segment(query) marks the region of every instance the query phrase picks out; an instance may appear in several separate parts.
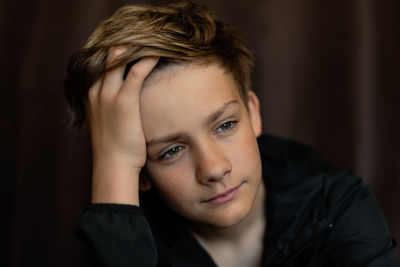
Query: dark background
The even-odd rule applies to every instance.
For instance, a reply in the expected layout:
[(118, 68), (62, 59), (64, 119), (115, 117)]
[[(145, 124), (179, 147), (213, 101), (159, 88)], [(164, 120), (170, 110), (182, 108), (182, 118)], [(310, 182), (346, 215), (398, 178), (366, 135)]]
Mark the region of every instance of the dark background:
[[(400, 241), (400, 128), (399, 124), (400, 110), (400, 67), (400, 0), (341, 0), (333, 1), (311, 0), (225, 0), (200, 1), (213, 9), (217, 16), (238, 28), (249, 41), (256, 57), (254, 73), (254, 89), (261, 97), (264, 132), (287, 137), (310, 144), (325, 158), (335, 164), (353, 171), (364, 178), (370, 184), (383, 211), (393, 236)], [(84, 207), (89, 202), (90, 182), (90, 149), (87, 136), (82, 132), (66, 130), (67, 113), (62, 88), (67, 61), (72, 52), (82, 46), (99, 21), (110, 15), (120, 6), (128, 1), (71, 0), (67, 1), (40, 0), (36, 1), (0, 1), (1, 117), (1, 159), (2, 185), (0, 189), (1, 217), (1, 234), (3, 247), (2, 266), (86, 266), (86, 248), (74, 235), (74, 228)]]

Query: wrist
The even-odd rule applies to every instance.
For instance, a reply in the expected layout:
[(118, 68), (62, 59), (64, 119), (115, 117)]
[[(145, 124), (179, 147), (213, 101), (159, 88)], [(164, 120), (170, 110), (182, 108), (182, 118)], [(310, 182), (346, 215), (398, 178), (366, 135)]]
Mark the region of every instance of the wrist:
[(128, 161), (112, 159), (105, 160), (101, 160), (97, 158), (93, 162), (92, 193), (92, 203), (115, 203), (124, 204), (139, 205), (139, 175), (141, 168)]

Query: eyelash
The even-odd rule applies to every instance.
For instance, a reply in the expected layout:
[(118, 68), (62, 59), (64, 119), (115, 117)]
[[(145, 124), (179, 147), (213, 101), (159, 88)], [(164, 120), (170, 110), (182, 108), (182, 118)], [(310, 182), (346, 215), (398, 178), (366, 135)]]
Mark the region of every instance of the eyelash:
[[(184, 146), (174, 146), (168, 150), (163, 154), (160, 157), (161, 160), (170, 160), (174, 158), (178, 153), (184, 149), (185, 149)], [(222, 123), (217, 129), (215, 132), (215, 133), (220, 134), (220, 133), (224, 134), (229, 132), (233, 130), (236, 127), (237, 121), (229, 121)], [(227, 129), (219, 131), (220, 128), (224, 127), (228, 126), (228, 128)], [(171, 155), (167, 155), (172, 152), (172, 153), (175, 153)]]
[[(228, 121), (223, 123), (217, 128), (217, 130), (214, 132), (219, 133), (226, 133), (231, 131), (236, 127), (237, 121)], [(222, 130), (223, 131), (218, 131), (218, 128), (219, 129), (225, 125), (228, 125), (229, 126), (228, 129)]]
[[(180, 152), (180, 151), (184, 149), (184, 147), (182, 146), (176, 146), (171, 148), (163, 154), (161, 155), (160, 159), (163, 160), (169, 160), (175, 157), (176, 154)], [(168, 156), (168, 154), (174, 151), (176, 149), (178, 150), (172, 155)]]

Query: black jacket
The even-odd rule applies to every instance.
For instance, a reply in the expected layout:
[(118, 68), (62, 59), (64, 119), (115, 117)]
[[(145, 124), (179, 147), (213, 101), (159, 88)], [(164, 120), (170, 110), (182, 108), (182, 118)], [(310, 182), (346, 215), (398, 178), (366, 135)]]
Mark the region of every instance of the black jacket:
[[(395, 250), (396, 243), (391, 237), (382, 214), (368, 186), (359, 178), (346, 171), (334, 168), (323, 161), (308, 147), (298, 143), (269, 136), (259, 137), (259, 144), (263, 166), (263, 175), (267, 193), (266, 209), (267, 213), (267, 231), (264, 237), (263, 266), (321, 266), (325, 267), (336, 266), (366, 266), (370, 267), (399, 266)], [(141, 195), (141, 207), (127, 205), (107, 204), (91, 204), (84, 212), (77, 233), (89, 246), (94, 262), (94, 266), (183, 266), (187, 267), (206, 266), (216, 266), (212, 259), (185, 227), (183, 220), (163, 205), (154, 192)]]

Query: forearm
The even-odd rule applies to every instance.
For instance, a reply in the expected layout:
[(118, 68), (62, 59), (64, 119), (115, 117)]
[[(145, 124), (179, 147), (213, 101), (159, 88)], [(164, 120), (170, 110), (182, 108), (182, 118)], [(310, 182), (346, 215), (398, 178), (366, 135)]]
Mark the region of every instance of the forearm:
[(115, 160), (106, 160), (94, 159), (93, 166), (92, 193), (92, 203), (114, 203), (135, 205), (139, 206), (139, 177), (140, 169), (130, 164), (131, 163)]
[(156, 266), (157, 258), (156, 248), (154, 242), (150, 228), (144, 216), (141, 208), (130, 205), (100, 204), (91, 204), (85, 211), (80, 222), (77, 234), (88, 246), (95, 267), (96, 266), (110, 266), (114, 267), (123, 266)]

